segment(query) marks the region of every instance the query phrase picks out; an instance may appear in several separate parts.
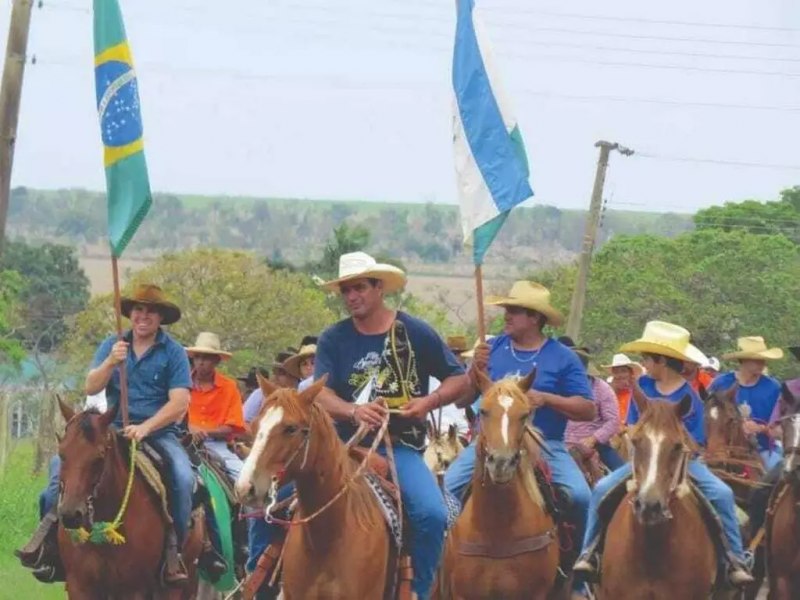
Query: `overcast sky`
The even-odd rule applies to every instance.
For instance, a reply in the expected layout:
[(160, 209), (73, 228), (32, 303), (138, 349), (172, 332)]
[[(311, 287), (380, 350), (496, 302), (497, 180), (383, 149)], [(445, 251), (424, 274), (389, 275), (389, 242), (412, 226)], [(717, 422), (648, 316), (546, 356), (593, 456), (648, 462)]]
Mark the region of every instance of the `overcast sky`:
[[(147, 157), (154, 191), (447, 203), (456, 202), (451, 145), (451, 64), (454, 15), (453, 0), (225, 0), (122, 0), (122, 6), (140, 81)], [(779, 190), (800, 182), (800, 4), (795, 0), (678, 0), (658, 4), (636, 0), (479, 0), (508, 94), (514, 105), (528, 150), (536, 202), (565, 207), (587, 206), (597, 155), (593, 143), (600, 138), (619, 142), (647, 156), (613, 156), (606, 189), (611, 208), (688, 211), (727, 200), (776, 198)], [(13, 184), (43, 188), (104, 186), (100, 140), (95, 110), (90, 0), (44, 0), (43, 8), (34, 10), (29, 51), (38, 61), (26, 70)], [(773, 168), (666, 160), (664, 156), (778, 166)], [(2, 0), (0, 36), (7, 31), (11, 1)]]

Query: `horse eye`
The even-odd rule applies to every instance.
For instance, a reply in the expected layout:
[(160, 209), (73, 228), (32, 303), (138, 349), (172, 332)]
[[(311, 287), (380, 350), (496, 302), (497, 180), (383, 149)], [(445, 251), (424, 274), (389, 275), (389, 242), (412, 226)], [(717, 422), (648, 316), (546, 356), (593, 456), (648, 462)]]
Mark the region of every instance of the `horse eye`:
[(295, 425), (289, 425), (285, 426), (284, 431), (286, 434), (291, 435), (297, 433), (298, 429), (299, 428)]
[(673, 447), (673, 452), (675, 452), (677, 453), (682, 451), (683, 449), (683, 444), (680, 442), (676, 442)]
[(480, 416), (482, 417), (486, 417), (488, 416), (488, 412), (486, 409), (482, 408), (479, 411)]

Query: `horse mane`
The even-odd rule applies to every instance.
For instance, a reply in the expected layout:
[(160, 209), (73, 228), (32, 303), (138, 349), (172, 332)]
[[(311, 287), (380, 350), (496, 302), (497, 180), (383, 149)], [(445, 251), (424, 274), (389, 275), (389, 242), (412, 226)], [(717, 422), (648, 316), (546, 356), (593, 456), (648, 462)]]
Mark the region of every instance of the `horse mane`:
[(81, 433), (86, 439), (88, 441), (93, 444), (96, 442), (96, 430), (90, 418), (101, 414), (97, 408), (90, 408), (76, 415), (78, 419), (77, 424), (80, 429)]
[(631, 428), (631, 438), (635, 436), (647, 429), (652, 429), (673, 434), (676, 437), (686, 446), (693, 451), (699, 450), (699, 448), (683, 425), (682, 421), (676, 412), (676, 405), (666, 400), (657, 400), (649, 399), (647, 408), (641, 416), (638, 423)]
[[(545, 505), (544, 499), (535, 476), (534, 470), (535, 466), (531, 453), (527, 452), (522, 455), (520, 462), (519, 469), (521, 469), (521, 475), (524, 488), (533, 502), (540, 508), (544, 509)], [(538, 451), (536, 457), (538, 462)]]

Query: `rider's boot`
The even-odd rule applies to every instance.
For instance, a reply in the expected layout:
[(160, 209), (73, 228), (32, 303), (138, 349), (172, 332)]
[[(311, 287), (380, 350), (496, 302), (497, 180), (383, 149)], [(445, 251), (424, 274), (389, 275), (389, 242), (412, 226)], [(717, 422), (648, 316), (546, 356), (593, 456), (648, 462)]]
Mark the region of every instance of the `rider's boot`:
[(188, 582), (188, 573), (179, 552), (176, 534), (174, 528), (170, 527), (167, 531), (163, 572), (162, 576), (165, 584), (171, 586), (178, 586), (183, 585)]
[(749, 553), (745, 560), (739, 558), (728, 552), (727, 558), (729, 563), (728, 576), (730, 583), (736, 587), (742, 587), (752, 583), (755, 581), (751, 573), (752, 565), (751, 555)]
[(48, 583), (64, 581), (64, 571), (58, 551), (57, 532), (58, 517), (55, 511), (50, 511), (42, 520), (29, 541), (23, 548), (14, 552), (24, 566), (33, 570), (33, 574), (36, 579), (44, 583)]
[(573, 572), (582, 574), (585, 580), (590, 582), (595, 580), (599, 572), (599, 558), (598, 549), (601, 538), (597, 537), (591, 542), (585, 551), (580, 554), (573, 567)]
[(205, 572), (211, 582), (215, 583), (224, 575), (227, 570), (227, 564), (225, 560), (215, 548), (210, 539), (207, 533), (203, 541), (203, 546), (198, 561), (198, 567)]

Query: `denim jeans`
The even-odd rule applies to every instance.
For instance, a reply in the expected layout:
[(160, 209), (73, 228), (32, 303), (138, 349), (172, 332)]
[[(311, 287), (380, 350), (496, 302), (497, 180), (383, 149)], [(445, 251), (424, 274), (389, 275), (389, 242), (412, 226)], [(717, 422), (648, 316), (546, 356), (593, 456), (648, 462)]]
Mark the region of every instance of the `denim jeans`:
[(780, 464), (783, 459), (783, 452), (781, 446), (776, 446), (768, 450), (764, 450), (758, 451), (767, 472), (771, 471), (776, 465)]
[(243, 461), (233, 452), (227, 447), (227, 443), (223, 440), (211, 439), (207, 439), (204, 443), (205, 447), (213, 452), (224, 462), (225, 470), (229, 477), (234, 481), (238, 478), (243, 466)]
[(39, 501), (40, 520), (49, 512), (55, 508), (58, 501), (59, 489), (59, 479), (61, 462), (58, 455), (54, 455), (50, 460), (48, 474), (48, 483), (46, 488), (40, 494)]
[(612, 471), (617, 469), (625, 464), (625, 462), (620, 456), (614, 448), (607, 444), (596, 444), (596, 449), (602, 462)]

